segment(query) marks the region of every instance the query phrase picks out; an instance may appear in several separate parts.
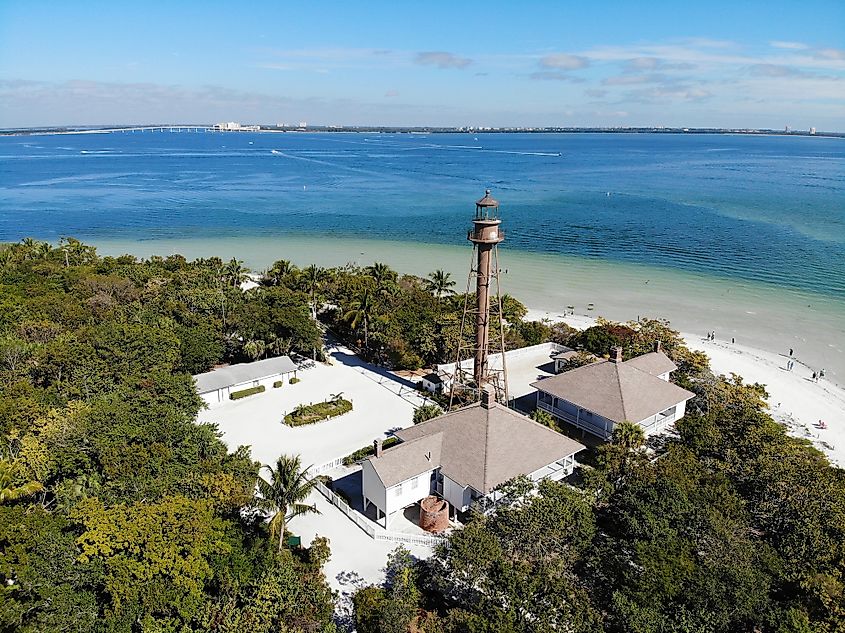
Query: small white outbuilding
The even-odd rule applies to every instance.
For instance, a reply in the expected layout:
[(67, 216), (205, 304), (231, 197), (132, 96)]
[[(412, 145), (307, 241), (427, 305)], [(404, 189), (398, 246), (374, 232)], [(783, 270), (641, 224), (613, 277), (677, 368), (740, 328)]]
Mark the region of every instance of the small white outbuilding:
[(298, 367), (289, 356), (280, 356), (253, 362), (231, 365), (193, 376), (196, 383), (197, 391), (204, 401), (210, 406), (214, 406), (230, 400), (230, 393), (262, 385), (268, 388), (272, 388), (273, 383), (277, 381), (286, 382), (291, 376), (295, 376)]

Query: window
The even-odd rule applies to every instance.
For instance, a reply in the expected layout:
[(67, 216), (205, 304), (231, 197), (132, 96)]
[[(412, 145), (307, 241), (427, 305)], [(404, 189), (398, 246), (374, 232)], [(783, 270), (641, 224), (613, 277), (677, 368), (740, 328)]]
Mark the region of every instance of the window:
[(403, 487), (401, 483), (394, 488), (394, 494), (397, 498), (398, 497), (402, 495), (402, 489)]
[(671, 416), (675, 414), (676, 410), (676, 405), (665, 410), (660, 413), (661, 416)]
[(419, 477), (415, 477), (415, 478), (411, 480), (411, 489), (414, 489), (418, 488), (419, 484)]

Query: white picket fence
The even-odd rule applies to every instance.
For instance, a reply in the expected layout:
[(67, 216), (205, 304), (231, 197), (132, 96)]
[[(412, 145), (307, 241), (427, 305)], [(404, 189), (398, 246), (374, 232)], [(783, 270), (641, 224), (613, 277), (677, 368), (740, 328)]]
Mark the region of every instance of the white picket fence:
[(320, 482), (317, 482), (315, 488), (331, 503), (340, 510), (369, 536), (375, 540), (386, 541), (433, 547), (445, 541), (443, 536), (412, 535), (376, 529), (371, 523), (352, 508), (340, 497)]
[(309, 468), (308, 473), (310, 475), (318, 475), (329, 471), (342, 465), (344, 457), (340, 457), (321, 465), (317, 467), (313, 467)]

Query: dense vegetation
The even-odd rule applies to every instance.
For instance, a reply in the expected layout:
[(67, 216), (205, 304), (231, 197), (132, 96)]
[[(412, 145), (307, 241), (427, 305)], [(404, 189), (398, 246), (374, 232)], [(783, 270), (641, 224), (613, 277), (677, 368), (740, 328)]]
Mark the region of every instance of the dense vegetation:
[(805, 441), (792, 438), (766, 412), (763, 386), (743, 383), (740, 377), (715, 377), (708, 371), (705, 357), (685, 349), (676, 333), (657, 320), (625, 325), (603, 321), (583, 333), (563, 332), (566, 342), (600, 353), (611, 344), (622, 344), (628, 357), (648, 350), (659, 339), (680, 368), (678, 379), (697, 394), (675, 435), (644, 448), (641, 428), (629, 422), (618, 427), (612, 442), (600, 448), (580, 474), (577, 487), (545, 481), (534, 487), (525, 477), (509, 483), (508, 498), (517, 500), (486, 516), (477, 515), (428, 561), (416, 562), (400, 552), (391, 560), (392, 570), (384, 587), (366, 587), (353, 598), (358, 631), (494, 632), (777, 633), (831, 633), (845, 631), (845, 471), (835, 468)]
[[(323, 539), (302, 551), (286, 546), (286, 520), (314, 509), (302, 503), (312, 485), (295, 457), (281, 457), (272, 468), (261, 468), (243, 447), (229, 454), (213, 426), (195, 424), (201, 405), (189, 376), (217, 365), (288, 353), (321, 357), (320, 319), (372, 360), (407, 369), (451, 360), (464, 296), (454, 294), (448, 274), (437, 271), (425, 279), (398, 275), (385, 266), (299, 269), (278, 261), (252, 290), (241, 290), (246, 272), (238, 261), (98, 257), (93, 248), (68, 239), (58, 249), (31, 241), (0, 250), (0, 631), (332, 631), (333, 598), (321, 570), (331, 551)], [(385, 586), (364, 588), (353, 598), (358, 631), (730, 633), (834, 633), (845, 629), (845, 475), (805, 442), (788, 437), (766, 412), (763, 387), (710, 374), (705, 356), (687, 350), (663, 321), (621, 324), (604, 321), (580, 333), (562, 324), (524, 323), (525, 307), (508, 297), (503, 308), (510, 347), (551, 340), (599, 355), (620, 344), (627, 358), (650, 350), (656, 339), (679, 366), (677, 381), (697, 394), (675, 435), (644, 448), (638, 429), (622, 424), (612, 443), (595, 450), (576, 478), (578, 486), (514, 480), (506, 497), (514, 501), (488, 516), (477, 516), (429, 561), (418, 562), (399, 549), (389, 560)], [(417, 419), (425, 419), (437, 409), (421, 408)]]
[(309, 314), (307, 294), (284, 287), (241, 292), (242, 270), (214, 259), (189, 263), (179, 256), (139, 262), (130, 257), (99, 258), (92, 248), (70, 239), (58, 250), (31, 241), (0, 251), (0, 568), (0, 631), (272, 631), (331, 630), (333, 598), (320, 569), (330, 553), (324, 541), (305, 551), (279, 550), (256, 506), (254, 492), (260, 468), (243, 447), (229, 454), (213, 426), (194, 424), (201, 405), (189, 375), (219, 362), (244, 360), (270, 353), (297, 351), (312, 354), (320, 335)]
[[(316, 316), (366, 359), (398, 369), (415, 369), (455, 360), (455, 351), (465, 300), (475, 301), (472, 295), (457, 294), (453, 288), (457, 285), (448, 274), (437, 269), (425, 279), (410, 275), (400, 276), (385, 264), (377, 263), (364, 268), (348, 265), (340, 268), (324, 269), (313, 266), (300, 270), (285, 260), (279, 260), (263, 276), (261, 284), (275, 288), (302, 288), (308, 296)], [(510, 348), (542, 341), (531, 338), (534, 334), (533, 325), (522, 321), (527, 309), (511, 296), (504, 296), (502, 314)], [(469, 329), (465, 333), (468, 339), (474, 335)]]

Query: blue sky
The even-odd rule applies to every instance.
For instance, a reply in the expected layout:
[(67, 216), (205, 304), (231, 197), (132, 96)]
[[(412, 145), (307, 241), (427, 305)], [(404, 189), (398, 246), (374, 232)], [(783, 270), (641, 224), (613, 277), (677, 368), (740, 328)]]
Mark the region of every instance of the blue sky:
[(235, 121), (270, 123), (432, 125), (713, 126), (845, 130), (845, 0), (828, 1), (572, 2), (437, 2), (137, 2), (24, 2), (0, 0), (0, 127), (72, 124)]

